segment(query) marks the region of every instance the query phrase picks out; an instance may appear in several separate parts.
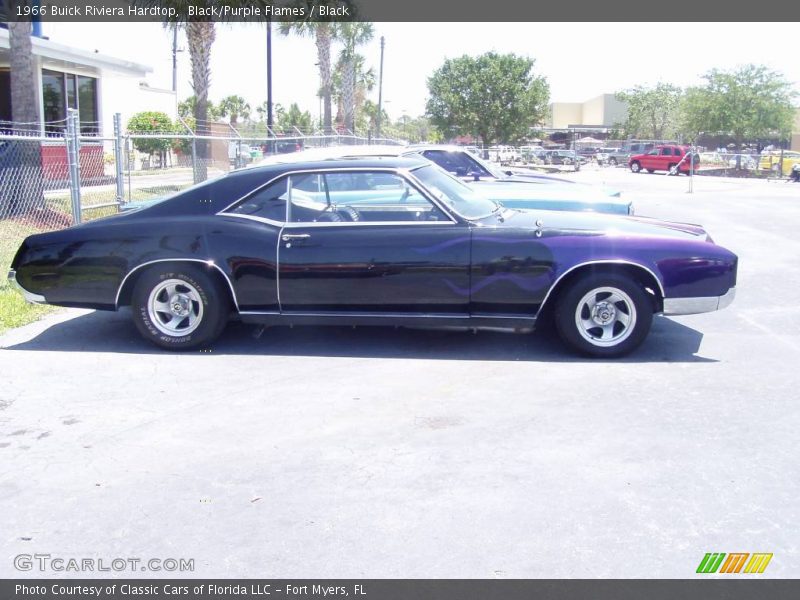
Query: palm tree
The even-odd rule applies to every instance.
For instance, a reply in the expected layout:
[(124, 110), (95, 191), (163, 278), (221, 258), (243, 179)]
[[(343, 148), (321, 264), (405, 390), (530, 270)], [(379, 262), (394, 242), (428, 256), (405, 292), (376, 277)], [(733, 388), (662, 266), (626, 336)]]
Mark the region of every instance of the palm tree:
[[(314, 38), (317, 51), (320, 85), (320, 89), (323, 100), (324, 111), (323, 124), (325, 133), (332, 131), (331, 108), (332, 83), (331, 64), (331, 46), (336, 36), (337, 29), (335, 24), (331, 22), (321, 22), (300, 21), (296, 22), (284, 22), (279, 25), (279, 32), (284, 35), (296, 34), (303, 37), (307, 36)], [(311, 1), (305, 3), (311, 5)]]
[(344, 126), (353, 132), (355, 128), (356, 80), (358, 61), (358, 56), (357, 50), (359, 46), (368, 42), (373, 38), (374, 32), (373, 24), (366, 22), (343, 22), (337, 24), (338, 36), (342, 41), (344, 45), (339, 59), (343, 62), (342, 97), (344, 112)]
[[(198, 135), (208, 135), (210, 131), (208, 125), (208, 94), (210, 86), (210, 50), (216, 36), (215, 26), (214, 22), (188, 21), (183, 24), (186, 34), (190, 57), (192, 80), (192, 86), (196, 100), (194, 108), (194, 114)], [(195, 161), (194, 178), (196, 182), (204, 181), (207, 177), (208, 140), (203, 139), (196, 142), (199, 161)]]
[[(37, 131), (40, 123), (39, 104), (31, 41), (32, 26), (30, 21), (9, 21), (10, 77), (12, 121), (12, 129), (21, 129), (32, 133)], [(10, 142), (16, 147), (16, 152), (8, 155), (16, 157), (14, 169), (20, 168), (18, 175), (13, 173), (0, 186), (0, 217), (43, 206), (43, 193), (41, 173), (41, 153), (37, 142), (26, 141)]]
[[(360, 118), (359, 114), (367, 99), (367, 94), (374, 89), (376, 79), (374, 69), (364, 70), (366, 60), (364, 56), (356, 53), (353, 63), (355, 67), (353, 102), (354, 122), (357, 128), (361, 125), (368, 127), (367, 119)], [(350, 62), (340, 57), (337, 63), (333, 79), (333, 94), (337, 104), (336, 122), (345, 124), (345, 95), (347, 75), (347, 70), (351, 67)]]
[(229, 116), (231, 126), (235, 128), (237, 124), (239, 115), (245, 119), (245, 120), (249, 118), (251, 110), (250, 106), (242, 96), (232, 95), (223, 99), (219, 104), (220, 116)]
[[(213, 3), (209, 0), (131, 0), (132, 4), (145, 7), (156, 7), (173, 11), (174, 14), (165, 21), (165, 26), (171, 30), (177, 27), (183, 28), (186, 34), (191, 66), (192, 84), (195, 98), (194, 113), (197, 135), (209, 135), (210, 131), (208, 126), (209, 112), (208, 94), (210, 86), (210, 53), (216, 34), (214, 22), (198, 20), (205, 18), (190, 13), (190, 8), (209, 8)], [(207, 179), (208, 140), (198, 139), (195, 143), (198, 158), (194, 162), (194, 179), (196, 183)]]

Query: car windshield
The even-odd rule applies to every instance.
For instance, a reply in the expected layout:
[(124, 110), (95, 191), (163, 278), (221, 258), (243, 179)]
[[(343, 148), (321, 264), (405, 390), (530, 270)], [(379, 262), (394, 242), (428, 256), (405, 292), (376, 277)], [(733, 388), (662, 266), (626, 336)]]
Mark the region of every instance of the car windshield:
[(478, 194), (469, 186), (435, 165), (426, 165), (413, 170), (413, 174), (419, 179), (434, 196), (454, 212), (467, 219), (479, 219), (496, 212), (499, 208), (499, 204)]
[(470, 158), (476, 162), (487, 171), (493, 177), (499, 179), (507, 178), (509, 176), (501, 170), (495, 167), (495, 165), (487, 161), (485, 161), (474, 153), (464, 150), (465, 154), (469, 155)]

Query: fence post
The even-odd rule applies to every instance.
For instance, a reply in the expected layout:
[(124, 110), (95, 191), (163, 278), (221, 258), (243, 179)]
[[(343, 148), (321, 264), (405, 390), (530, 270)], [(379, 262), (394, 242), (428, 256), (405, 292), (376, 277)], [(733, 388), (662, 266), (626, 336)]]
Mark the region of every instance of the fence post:
[(114, 130), (114, 154), (115, 158), (116, 198), (117, 202), (121, 205), (124, 201), (124, 192), (123, 165), (124, 157), (122, 149), (121, 113), (115, 113), (113, 122)]
[(199, 178), (197, 166), (196, 138), (197, 137), (193, 136), (191, 142), (192, 169), (193, 173), (193, 180), (194, 184), (199, 183)]
[(67, 120), (66, 142), (67, 146), (67, 156), (69, 176), (69, 182), (73, 223), (76, 224), (81, 224), (80, 170), (79, 157), (79, 142), (78, 111), (75, 109), (68, 109)]

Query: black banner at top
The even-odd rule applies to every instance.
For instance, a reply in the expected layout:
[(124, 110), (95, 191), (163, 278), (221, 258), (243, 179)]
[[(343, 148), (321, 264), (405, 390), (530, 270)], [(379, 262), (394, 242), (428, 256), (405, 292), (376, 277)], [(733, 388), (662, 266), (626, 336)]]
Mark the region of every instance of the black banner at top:
[(666, 0), (659, 2), (640, 0), (570, 0), (563, 2), (548, 0), (0, 0), (3, 4), (3, 20), (30, 20), (70, 22), (200, 21), (329, 21), (356, 20), (378, 22), (595, 22), (629, 21), (675, 22), (800, 21), (800, 2), (778, 3), (767, 6), (760, 6), (744, 0)]

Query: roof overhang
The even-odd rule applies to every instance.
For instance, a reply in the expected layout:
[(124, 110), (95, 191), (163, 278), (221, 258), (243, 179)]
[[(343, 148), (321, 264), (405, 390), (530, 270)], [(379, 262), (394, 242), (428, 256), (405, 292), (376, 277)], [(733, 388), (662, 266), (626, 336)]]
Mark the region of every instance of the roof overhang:
[[(152, 72), (152, 67), (145, 65), (112, 57), (95, 52), (88, 51), (59, 44), (43, 38), (32, 37), (32, 53), (49, 62), (53, 60), (66, 66), (85, 67), (102, 71), (111, 71), (131, 77), (144, 77), (147, 73)], [(9, 30), (0, 27), (0, 50), (6, 50), (10, 49)]]

